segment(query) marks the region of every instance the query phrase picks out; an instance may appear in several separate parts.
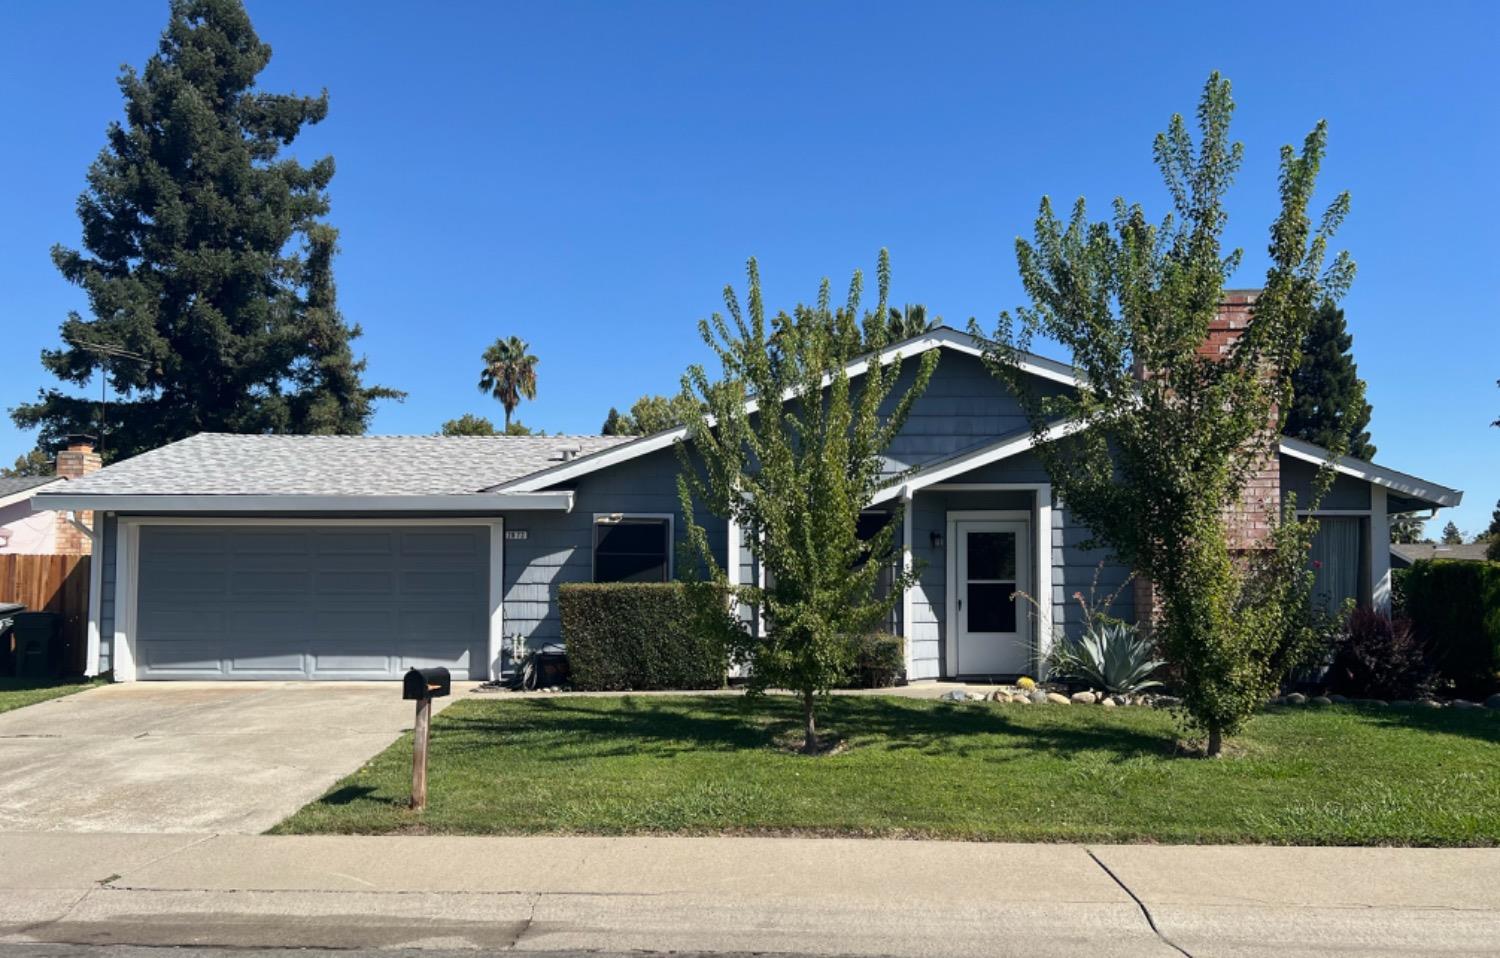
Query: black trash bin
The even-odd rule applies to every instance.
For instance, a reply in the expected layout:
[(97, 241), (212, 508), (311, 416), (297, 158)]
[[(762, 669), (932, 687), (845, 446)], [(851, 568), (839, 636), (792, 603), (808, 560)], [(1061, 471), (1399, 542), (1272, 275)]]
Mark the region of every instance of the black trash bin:
[(16, 613), (24, 612), (27, 608), (24, 604), (5, 602), (0, 602), (0, 677), (15, 676), (16, 670), (14, 642), (12, 632), (13, 618)]
[(22, 612), (14, 614), (12, 627), (15, 652), (15, 675), (25, 678), (47, 678), (53, 675), (53, 656), (61, 626), (62, 618), (60, 614), (47, 612)]

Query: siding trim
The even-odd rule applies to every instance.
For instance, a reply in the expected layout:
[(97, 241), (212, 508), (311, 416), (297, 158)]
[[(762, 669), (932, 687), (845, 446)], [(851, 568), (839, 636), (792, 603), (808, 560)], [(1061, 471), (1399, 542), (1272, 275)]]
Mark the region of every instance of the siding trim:
[(85, 677), (93, 677), (99, 674), (101, 647), (101, 613), (103, 586), (104, 546), (104, 530), (109, 514), (100, 512), (94, 515), (94, 525), (91, 535), (89, 598), (87, 612)]
[(122, 516), (117, 518), (114, 632), (111, 652), (116, 682), (133, 682), (137, 680), (135, 653), (136, 620), (139, 571), (139, 529), (144, 526), (435, 526), (481, 526), (489, 529), (488, 622), (488, 660), (484, 671), (490, 679), (498, 679), (504, 636), (504, 591), (503, 587), (504, 521), (502, 517), (474, 518), (415, 518), (393, 519), (365, 518), (256, 518), (209, 516)]

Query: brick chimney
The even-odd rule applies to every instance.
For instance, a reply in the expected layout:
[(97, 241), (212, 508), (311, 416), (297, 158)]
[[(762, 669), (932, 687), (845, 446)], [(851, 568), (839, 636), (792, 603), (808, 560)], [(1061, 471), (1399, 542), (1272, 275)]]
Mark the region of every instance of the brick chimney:
[[(1231, 552), (1240, 554), (1269, 547), (1269, 537), (1281, 503), (1279, 452), (1273, 444), (1260, 459), (1247, 479), (1239, 503), (1227, 509), (1226, 531)], [(1207, 337), (1197, 352), (1206, 358), (1217, 359), (1227, 356), (1252, 319), (1253, 304), (1261, 291), (1257, 289), (1225, 290), (1216, 316), (1210, 323)], [(1138, 576), (1134, 581), (1134, 596), (1137, 610), (1157, 607), (1155, 592), (1148, 580)], [(1137, 612), (1143, 627), (1147, 624)]]
[[(70, 435), (65, 441), (65, 448), (56, 454), (55, 474), (71, 481), (80, 478), (101, 468), (103, 460), (96, 451), (94, 437), (85, 435)], [(91, 552), (91, 541), (69, 521), (66, 513), (58, 512), (56, 520), (56, 553), (70, 555), (85, 555)], [(85, 511), (78, 514), (78, 520), (92, 528), (93, 512)]]

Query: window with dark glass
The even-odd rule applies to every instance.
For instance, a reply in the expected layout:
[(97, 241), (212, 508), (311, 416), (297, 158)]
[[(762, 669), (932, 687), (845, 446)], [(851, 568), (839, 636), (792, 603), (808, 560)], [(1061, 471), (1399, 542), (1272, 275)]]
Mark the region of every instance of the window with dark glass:
[(623, 516), (597, 519), (594, 528), (594, 581), (599, 583), (612, 582), (667, 582), (670, 574), (670, 521), (665, 518), (656, 518)]

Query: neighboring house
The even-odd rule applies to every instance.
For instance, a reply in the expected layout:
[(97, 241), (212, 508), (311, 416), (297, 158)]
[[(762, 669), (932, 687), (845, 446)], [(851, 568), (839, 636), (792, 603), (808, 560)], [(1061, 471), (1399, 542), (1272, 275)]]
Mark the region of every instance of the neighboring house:
[[(674, 548), (685, 536), (676, 490), (678, 429), (643, 437), (291, 437), (200, 435), (136, 457), (35, 497), (40, 508), (97, 510), (96, 535), (102, 539), (90, 619), (90, 672), (113, 669), (116, 679), (355, 679), (395, 677), (410, 665), (441, 664), (475, 680), (496, 676), (508, 636), (521, 635), (533, 646), (561, 640), (557, 591), (563, 582), (664, 580), (674, 576)], [(1079, 627), (1074, 592), (1120, 589), (1129, 576), (1103, 552), (1083, 550), (1089, 533), (1055, 497), (1019, 403), (983, 366), (977, 340), (941, 326), (890, 348), (885, 355), (943, 351), (932, 382), (887, 452), (892, 474), (912, 469), (870, 503), (870, 522), (897, 521), (906, 559), (920, 569), (919, 581), (902, 596), (895, 625), (907, 636), (907, 675), (913, 679), (1035, 674), (1056, 629)], [(1319, 592), (1383, 608), (1389, 604), (1388, 516), (1458, 504), (1462, 493), (1373, 463), (1344, 458), (1320, 512), (1325, 521), (1315, 549)], [(1287, 438), (1256, 480), (1260, 523), (1288, 490), (1305, 493), (1325, 451)], [(748, 584), (759, 576), (739, 530), (698, 512), (732, 580)], [(1033, 356), (1023, 362), (1042, 390), (1076, 389), (1079, 375), (1068, 365)], [(1133, 617), (1132, 589), (1122, 589), (1114, 614)], [(1014, 595), (1037, 597), (1037, 615)], [(863, 359), (848, 368), (855, 377), (867, 367)]]
[[(66, 555), (89, 554), (90, 539), (71, 522), (66, 512), (50, 509), (34, 509), (30, 499), (45, 489), (60, 489), (63, 482), (89, 474), (101, 467), (100, 457), (94, 452), (92, 440), (85, 437), (70, 437), (66, 448), (57, 455), (54, 476), (0, 478), (0, 554), (33, 554)], [(86, 514), (82, 520), (86, 524), (89, 518)]]
[(1395, 543), (1390, 546), (1392, 568), (1407, 568), (1417, 561), (1433, 559), (1443, 559), (1480, 562), (1486, 560), (1487, 543), (1473, 543), (1454, 545), (1438, 543)]

